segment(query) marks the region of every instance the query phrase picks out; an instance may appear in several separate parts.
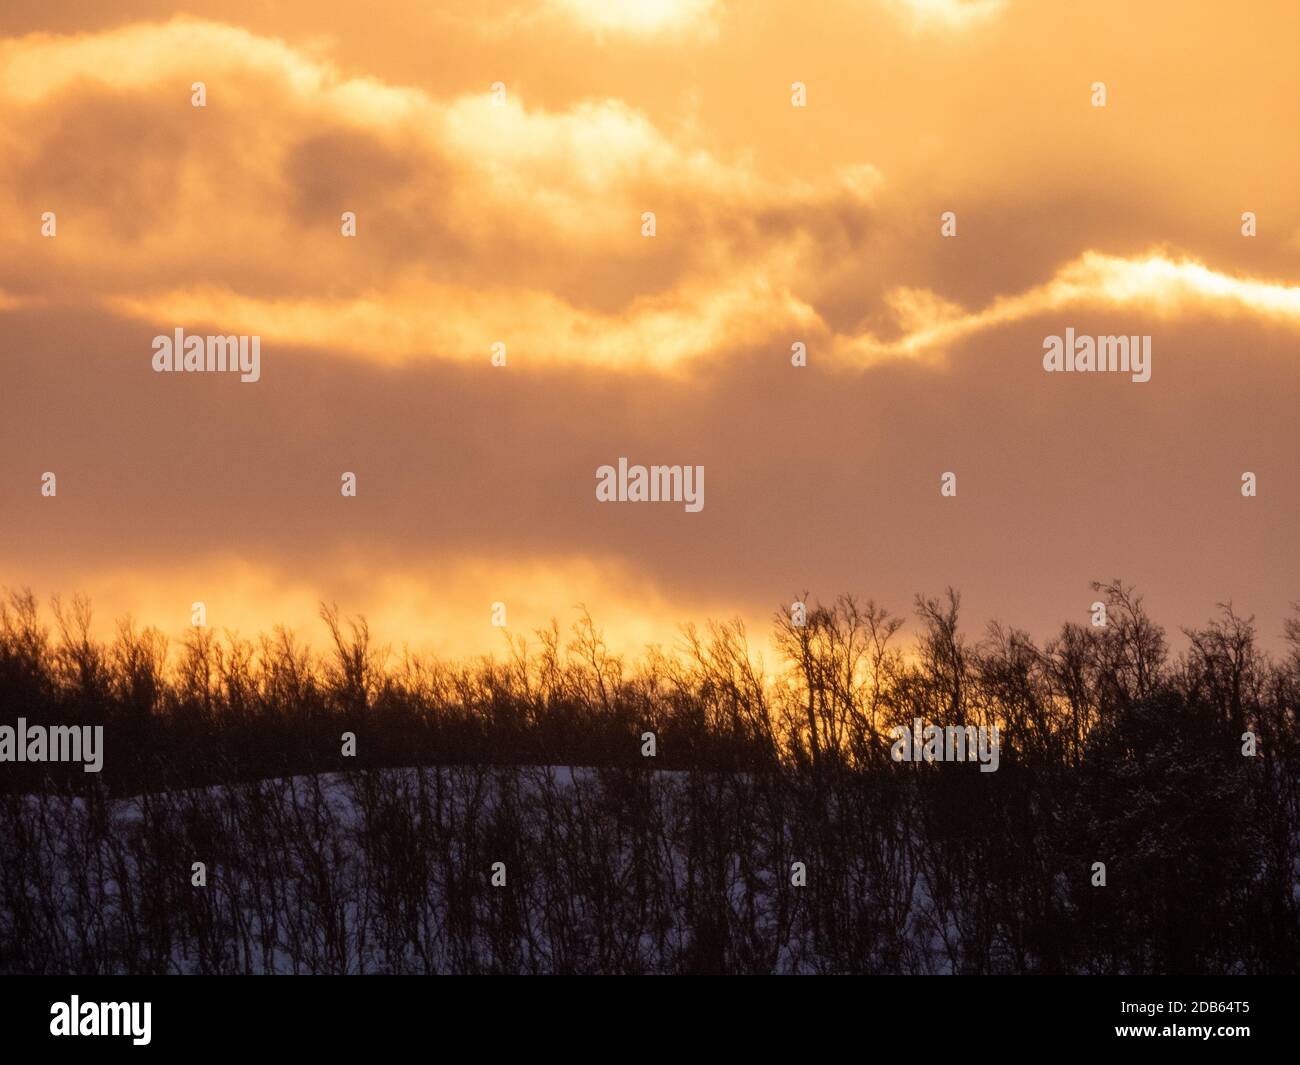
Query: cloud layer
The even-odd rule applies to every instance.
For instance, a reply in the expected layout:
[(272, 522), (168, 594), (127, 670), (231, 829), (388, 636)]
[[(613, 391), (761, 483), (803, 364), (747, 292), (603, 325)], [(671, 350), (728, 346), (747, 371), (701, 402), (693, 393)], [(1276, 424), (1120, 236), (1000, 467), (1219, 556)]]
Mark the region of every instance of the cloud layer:
[[(704, 614), (737, 613), (757, 624), (796, 593), (867, 592), (902, 610), (914, 592), (956, 583), (978, 619), (1000, 616), (1037, 628), (1086, 613), (1089, 579), (1123, 575), (1192, 623), (1230, 597), (1272, 631), (1299, 591), (1286, 578), (1300, 505), (1294, 473), (1300, 327), (1299, 150), (1284, 136), (1278, 92), (1300, 87), (1283, 45), (1298, 19), (1285, 4), (1260, 9), (1247, 31), (1227, 6), (1174, 21), (1112, 5), (1129, 28), (1124, 50), (1082, 17), (1029, 4), (842, 3), (832, 16), (797, 4), (662, 3), (613, 19), (606, 4), (458, 7), (355, 30), (335, 5), (269, 13), (252, 3), (185, 17), (145, 4), (83, 26), (72, 11), (9, 10), (0, 47), (0, 347), (4, 374), (0, 583), (96, 595), (104, 609), (179, 628), (195, 598), (219, 603), (213, 624), (305, 623), (320, 598), (369, 614), (381, 634), (456, 651), (496, 648), (488, 604), (507, 602), (513, 628), (541, 624), (586, 602), (629, 648)], [(152, 373), (150, 339), (175, 328), (262, 336), (262, 382)], [(633, 461), (706, 465), (705, 511), (597, 504), (593, 471), (625, 454)], [(1042, 338), (1064, 332), (1153, 336), (1153, 380), (1043, 374)], [(357, 499), (338, 495), (342, 471), (358, 474)], [(42, 472), (58, 472), (58, 498), (40, 497)], [(939, 496), (942, 472), (958, 473), (957, 498)], [(1258, 474), (1259, 497), (1240, 496), (1242, 472)], [(1091, 107), (1090, 85), (1107, 82), (1108, 107)], [(356, 212), (357, 237), (340, 234), (342, 212)], [(791, 107), (793, 82), (806, 84), (808, 107)], [(942, 212), (956, 213), (956, 236), (940, 236)], [(57, 215), (57, 238), (42, 236), (42, 213)], [(190, 106), (195, 81), (205, 82), (207, 107)], [(489, 364), (495, 342), (508, 349), (506, 368)], [(808, 366), (790, 365), (794, 343), (806, 345)]]

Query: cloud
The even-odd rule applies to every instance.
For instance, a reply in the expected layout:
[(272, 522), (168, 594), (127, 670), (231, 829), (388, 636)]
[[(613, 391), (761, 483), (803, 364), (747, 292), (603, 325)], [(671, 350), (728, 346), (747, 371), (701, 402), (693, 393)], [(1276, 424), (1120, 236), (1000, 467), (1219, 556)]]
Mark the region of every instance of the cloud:
[(1300, 286), (1280, 282), (1236, 277), (1208, 268), (1201, 262), (1154, 253), (1130, 259), (1090, 251), (1061, 267), (1052, 279), (1018, 294), (998, 299), (984, 309), (971, 313), (927, 290), (895, 288), (886, 296), (903, 331), (896, 339), (883, 340), (870, 333), (845, 339), (837, 351), (849, 361), (941, 354), (956, 341), (981, 331), (1065, 310), (1121, 309), (1136, 312), (1148, 326), (1153, 319), (1179, 318), (1195, 312), (1220, 317), (1256, 317), (1300, 329)]
[[(0, 585), (33, 584), (40, 593), (90, 591), (114, 614), (141, 596), (140, 619), (153, 620), (162, 600), (145, 592), (156, 578), (180, 611), (229, 587), (223, 615), (299, 623), (322, 597), (369, 615), (378, 630), (395, 632), (443, 587), (456, 588), (454, 611), (430, 607), (439, 624), (466, 623), (445, 637), (498, 648), (499, 632), (479, 630), (483, 601), (529, 599), (528, 613), (565, 619), (574, 604), (587, 601), (597, 617), (668, 632), (676, 622), (735, 613), (760, 619), (804, 589), (823, 596), (855, 590), (905, 612), (915, 592), (962, 587), (974, 625), (998, 615), (1041, 633), (1087, 602), (1087, 581), (1119, 575), (1140, 582), (1167, 616), (1199, 620), (1226, 598), (1276, 624), (1294, 593), (1284, 580), (1300, 515), (1300, 489), (1290, 471), (1299, 388), (1293, 333), (1255, 315), (1148, 319), (1123, 306), (1096, 305), (1007, 320), (952, 338), (942, 369), (898, 357), (833, 371), (815, 342), (807, 369), (791, 368), (788, 349), (748, 348), (680, 374), (610, 374), (579, 366), (512, 364), (506, 371), (433, 359), (391, 368), (330, 356), (331, 348), (276, 348), (257, 383), (150, 372), (147, 326), (85, 309), (20, 309), (0, 316), (0, 350), (6, 351), (6, 447), (0, 451), (0, 495), (6, 502)], [(1067, 321), (1082, 333), (1155, 333), (1152, 381), (1137, 386), (1121, 375), (1044, 375), (1041, 338)], [(705, 509), (596, 502), (595, 469), (618, 460), (703, 464), (707, 472)], [(272, 592), (225, 581), (228, 558), (249, 559)], [(1243, 470), (1257, 473), (1262, 494), (1247, 501), (1238, 493)], [(956, 499), (939, 496), (939, 475), (952, 469), (960, 481)], [(58, 473), (58, 498), (40, 496), (40, 474)], [(357, 498), (340, 497), (341, 472), (358, 474)], [(548, 591), (525, 574), (557, 574)], [(492, 573), (523, 590), (496, 591)], [(392, 591), (406, 579), (414, 607)], [(112, 590), (97, 575), (119, 574)]]
[(1007, 8), (1007, 0), (885, 0), (893, 7), (909, 18), (913, 26), (919, 29), (947, 28), (965, 29), (988, 22)]
[(148, 322), (185, 322), (192, 330), (205, 323), (226, 333), (257, 335), (281, 345), (329, 347), (334, 352), (395, 364), (418, 358), (444, 358), (485, 365), (494, 343), (503, 342), (514, 365), (578, 364), (609, 370), (663, 370), (737, 346), (761, 342), (777, 330), (810, 328), (816, 314), (786, 291), (759, 278), (746, 277), (712, 286), (695, 284), (662, 295), (640, 299), (614, 316), (578, 309), (544, 292), (399, 282), (380, 292), (348, 300), (263, 300), (246, 298), (223, 289), (199, 289), (166, 293), (143, 299), (119, 297), (105, 301), (108, 308)]
[[(791, 177), (743, 152), (720, 154), (700, 122), (659, 124), (620, 99), (585, 97), (560, 110), (530, 106), (515, 92), (496, 102), (487, 92), (447, 96), (342, 72), (319, 44), (289, 43), (216, 22), (181, 18), (68, 37), (33, 36), (0, 44), (0, 135), (13, 163), (0, 186), (0, 212), (20, 218), (58, 210), (58, 241), (43, 240), (35, 223), (19, 228), (0, 271), (0, 285), (16, 299), (81, 299), (142, 319), (164, 332), (177, 324), (248, 333), (391, 365), (422, 359), (481, 360), (496, 340), (535, 364), (574, 364), (617, 370), (669, 370), (765, 344), (784, 351), (797, 336), (846, 363), (933, 356), (955, 337), (1072, 301), (1104, 299), (1157, 309), (1200, 304), (1286, 318), (1289, 295), (1167, 251), (1174, 274), (1161, 274), (1149, 253), (1106, 251), (1118, 238), (1107, 218), (1137, 216), (1121, 198), (1090, 211), (1054, 209), (1051, 225), (1033, 216), (1033, 262), (974, 264), (965, 251), (982, 243), (978, 228), (1003, 206), (987, 196), (962, 212), (964, 237), (942, 242), (915, 212), (935, 191), (912, 181), (892, 181), (865, 160)], [(189, 83), (199, 70), (210, 83), (207, 109), (189, 107)], [(358, 214), (357, 238), (339, 236), (343, 210)], [(647, 209), (656, 214), (657, 236), (643, 239), (640, 220)]]
[[(798, 182), (764, 179), (745, 158), (720, 159), (693, 134), (674, 139), (620, 100), (583, 100), (560, 112), (527, 107), (511, 96), (498, 105), (487, 93), (441, 99), (367, 78), (345, 78), (327, 60), (228, 26), (178, 18), (162, 26), (136, 26), (76, 38), (26, 38), (0, 48), (0, 92), (13, 100), (0, 129), (13, 148), (11, 181), (0, 184), (0, 209), (22, 218), (53, 209), (60, 219), (57, 242), (42, 239), (34, 226), (18, 230), (14, 257), (0, 279), (34, 297), (51, 290), (160, 320), (159, 329), (184, 318), (305, 344), (336, 337), (339, 349), (386, 362), (415, 357), (473, 359), (499, 338), (543, 359), (607, 366), (665, 366), (756, 339), (758, 324), (799, 326), (814, 316), (792, 287), (812, 274), (818, 257), (837, 248), (849, 253), (867, 225), (882, 175), (864, 163)], [(208, 79), (208, 108), (191, 108), (188, 83), (198, 70)], [(357, 238), (339, 236), (343, 210), (357, 213)], [(657, 236), (640, 234), (645, 210), (657, 215)], [(131, 150), (145, 137), (151, 151)]]
[(717, 0), (621, 0), (615, 3), (608, 0), (548, 0), (547, 6), (553, 11), (593, 31), (638, 35), (652, 35), (671, 31), (674, 35), (694, 28), (712, 29)]
[[(643, 33), (597, 27), (551, 9), (521, 22), (516, 2), (405, 8), (402, 19), (355, 21), (328, 5), (271, 8), (249, 1), (207, 18), (124, 24), (120, 8), (94, 15), (103, 30), (0, 41), (0, 351), (5, 351), (0, 496), (5, 501), (0, 583), (95, 593), (105, 611), (184, 625), (196, 597), (248, 632), (279, 620), (309, 626), (320, 597), (369, 614), (377, 629), (496, 650), (483, 601), (506, 600), (513, 626), (586, 603), (636, 639), (708, 613), (760, 619), (796, 593), (865, 592), (904, 612), (914, 592), (961, 586), (974, 622), (1000, 615), (1041, 632), (1089, 601), (1087, 581), (1119, 575), (1140, 582), (1164, 616), (1198, 620), (1226, 597), (1264, 619), (1281, 617), (1300, 498), (1290, 468), (1299, 382), (1295, 350), (1299, 152), (1254, 130), (1285, 127), (1292, 56), (1280, 5), (1243, 24), (1191, 14), (1172, 32), (1160, 12), (1009, 4), (981, 25), (955, 7), (917, 25), (872, 3), (772, 3), (741, 19), (732, 5)], [(593, 470), (620, 457), (706, 465), (709, 501), (702, 513), (596, 503)], [(256, 384), (150, 371), (151, 337), (175, 327), (263, 335), (263, 378)], [(1041, 337), (1066, 325), (1101, 334), (1155, 333), (1151, 382), (1043, 375)], [(1086, 86), (1104, 76), (1113, 91), (1106, 111), (1090, 108)], [(788, 85), (807, 77), (810, 107), (791, 108)], [(959, 497), (940, 498), (937, 475), (957, 471)], [(57, 501), (36, 491), (44, 470), (59, 472)], [(1258, 499), (1239, 496), (1242, 470), (1260, 475)], [(360, 476), (358, 499), (338, 496), (343, 470)], [(960, 215), (960, 237), (939, 237), (944, 210)], [(493, 341), (508, 343), (508, 369), (488, 366)], [(1258, 212), (1259, 237), (1240, 236), (1241, 211)], [(58, 238), (38, 235), (44, 210), (58, 211)], [(208, 82), (208, 107), (190, 107), (191, 81)], [(340, 236), (341, 211), (357, 211), (358, 237)], [(642, 211), (657, 213), (657, 237), (640, 237)], [(808, 367), (789, 365), (793, 341), (807, 343)], [(1214, 69), (1186, 68), (1198, 49)]]

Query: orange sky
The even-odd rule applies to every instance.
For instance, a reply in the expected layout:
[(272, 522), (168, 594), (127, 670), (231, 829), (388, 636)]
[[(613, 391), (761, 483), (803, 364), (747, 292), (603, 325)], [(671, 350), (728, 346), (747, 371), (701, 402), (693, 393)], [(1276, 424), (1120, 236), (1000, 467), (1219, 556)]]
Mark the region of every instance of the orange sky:
[[(738, 615), (758, 626), (797, 593), (859, 592), (905, 612), (915, 592), (962, 588), (971, 625), (1000, 617), (1040, 635), (1087, 614), (1092, 578), (1135, 581), (1162, 622), (1197, 624), (1228, 598), (1272, 639), (1297, 598), (1300, 222), (1296, 5), (913, 0), (388, 3), (127, 3), (93, 5), (17, 1), (0, 14), (0, 586), (93, 596), (104, 626), (124, 612), (178, 634), (202, 599), (212, 625), (250, 632), (286, 621), (318, 639), (317, 602), (333, 599), (388, 639), (455, 654), (500, 648), (490, 604), (505, 601), (511, 631), (526, 631), (587, 604), (618, 647), (672, 640), (677, 622)], [(152, 373), (151, 338), (175, 329), (262, 336), (262, 380)], [(594, 470), (619, 458), (706, 466), (706, 508), (598, 504)], [(1065, 331), (1152, 335), (1153, 377), (1045, 375), (1041, 341)], [(358, 473), (358, 497), (339, 497), (341, 472)], [(940, 498), (942, 472), (958, 473), (958, 497)], [(357, 212), (357, 237), (340, 236), (340, 212)], [(58, 497), (40, 496), (42, 472), (58, 473)], [(940, 237), (941, 212), (957, 213), (957, 237)], [(1242, 472), (1258, 475), (1259, 497), (1240, 496)], [(807, 344), (808, 367), (790, 366), (792, 342)], [(656, 212), (657, 236), (641, 237), (641, 212)], [(791, 107), (793, 81), (807, 84), (807, 107)], [(1258, 236), (1241, 235), (1242, 212), (1256, 212)], [(193, 81), (207, 85), (207, 107), (191, 107)], [(508, 366), (489, 365), (495, 341), (507, 344)], [(57, 237), (41, 236), (44, 211), (57, 213)]]

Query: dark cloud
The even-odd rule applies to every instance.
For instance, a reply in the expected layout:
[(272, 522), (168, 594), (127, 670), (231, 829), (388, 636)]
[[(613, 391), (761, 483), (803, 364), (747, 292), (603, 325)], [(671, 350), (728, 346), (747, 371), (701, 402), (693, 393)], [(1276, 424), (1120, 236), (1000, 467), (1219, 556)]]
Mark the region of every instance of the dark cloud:
[[(1088, 580), (1120, 575), (1141, 583), (1172, 615), (1196, 620), (1226, 598), (1273, 624), (1297, 590), (1278, 576), (1291, 571), (1300, 494), (1290, 470), (1299, 387), (1290, 339), (1266, 328), (1210, 321), (1173, 326), (1098, 315), (1073, 315), (1079, 332), (1153, 332), (1153, 380), (1140, 385), (1114, 375), (1048, 377), (1040, 367), (1042, 335), (1058, 323), (1040, 321), (982, 336), (940, 369), (893, 363), (855, 374), (791, 367), (782, 351), (743, 352), (685, 379), (430, 364), (390, 371), (308, 350), (264, 348), (262, 382), (150, 372), (150, 328), (80, 311), (7, 314), (2, 333), (10, 411), (0, 473), (6, 507), (8, 583), (22, 581), (22, 567), (131, 565), (159, 569), (233, 551), (292, 573), (343, 552), (378, 569), (484, 555), (510, 565), (553, 557), (616, 558), (686, 605), (702, 594), (759, 609), (798, 590), (865, 592), (897, 606), (949, 582), (966, 590), (975, 615), (1045, 625), (1084, 609)], [(674, 506), (605, 506), (594, 501), (595, 468), (624, 454), (635, 461), (703, 464), (707, 505), (699, 515)], [(49, 469), (60, 475), (57, 502), (38, 497), (39, 475)], [(360, 496), (345, 502), (337, 489), (344, 469), (359, 474)], [(1245, 469), (1259, 475), (1260, 497), (1242, 499), (1238, 480)], [(940, 498), (939, 477), (949, 469), (958, 474), (958, 498)]]

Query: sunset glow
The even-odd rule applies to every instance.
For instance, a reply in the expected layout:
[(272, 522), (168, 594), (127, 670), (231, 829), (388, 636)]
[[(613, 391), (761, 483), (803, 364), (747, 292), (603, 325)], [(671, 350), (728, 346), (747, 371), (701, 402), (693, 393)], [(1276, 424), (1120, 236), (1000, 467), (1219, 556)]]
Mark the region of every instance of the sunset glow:
[[(1278, 616), (1296, 592), (1276, 582), (1300, 514), (1300, 492), (1280, 457), (1294, 454), (1300, 332), (1300, 148), (1249, 132), (1282, 118), (1299, 78), (1288, 47), (1300, 20), (1291, 4), (1260, 5), (1248, 36), (1230, 6), (1100, 5), (1125, 20), (1143, 55), (1100, 32), (1098, 11), (998, 0), (869, 0), (821, 5), (669, 1), (501, 3), (397, 6), (403, 15), (355, 24), (343, 5), (204, 4), (157, 18), (129, 5), (43, 23), (26, 4), (0, 15), (0, 352), (5, 368), (1, 584), (49, 596), (91, 595), (103, 633), (125, 614), (177, 636), (197, 599), (212, 603), (214, 629), (313, 628), (320, 601), (366, 616), (385, 640), (453, 653), (497, 652), (503, 633), (487, 622), (491, 602), (509, 604), (510, 631), (523, 634), (588, 604), (621, 650), (677, 640), (679, 623), (736, 615), (758, 632), (796, 595), (858, 591), (905, 611), (915, 593), (960, 584), (975, 619), (1017, 614), (1047, 624), (1095, 578), (1129, 573), (1174, 613), (1198, 616), (1229, 595), (1259, 616)], [(1063, 384), (1042, 375), (1042, 339), (1065, 331), (1152, 336), (1155, 372), (1140, 394), (1110, 378)], [(592, 471), (618, 459), (707, 465), (710, 502), (698, 514), (599, 507)], [(150, 338), (174, 331), (262, 337), (257, 384), (151, 373)], [(1214, 42), (1215, 67), (1188, 69), (1178, 57)], [(940, 476), (960, 476), (959, 501), (941, 511)], [(1102, 532), (1096, 522), (1121, 495), (1133, 509)], [(1267, 488), (1240, 514), (1243, 470)], [(40, 495), (45, 472), (58, 473), (57, 500)], [(340, 498), (340, 477), (351, 472), (358, 495)]]

